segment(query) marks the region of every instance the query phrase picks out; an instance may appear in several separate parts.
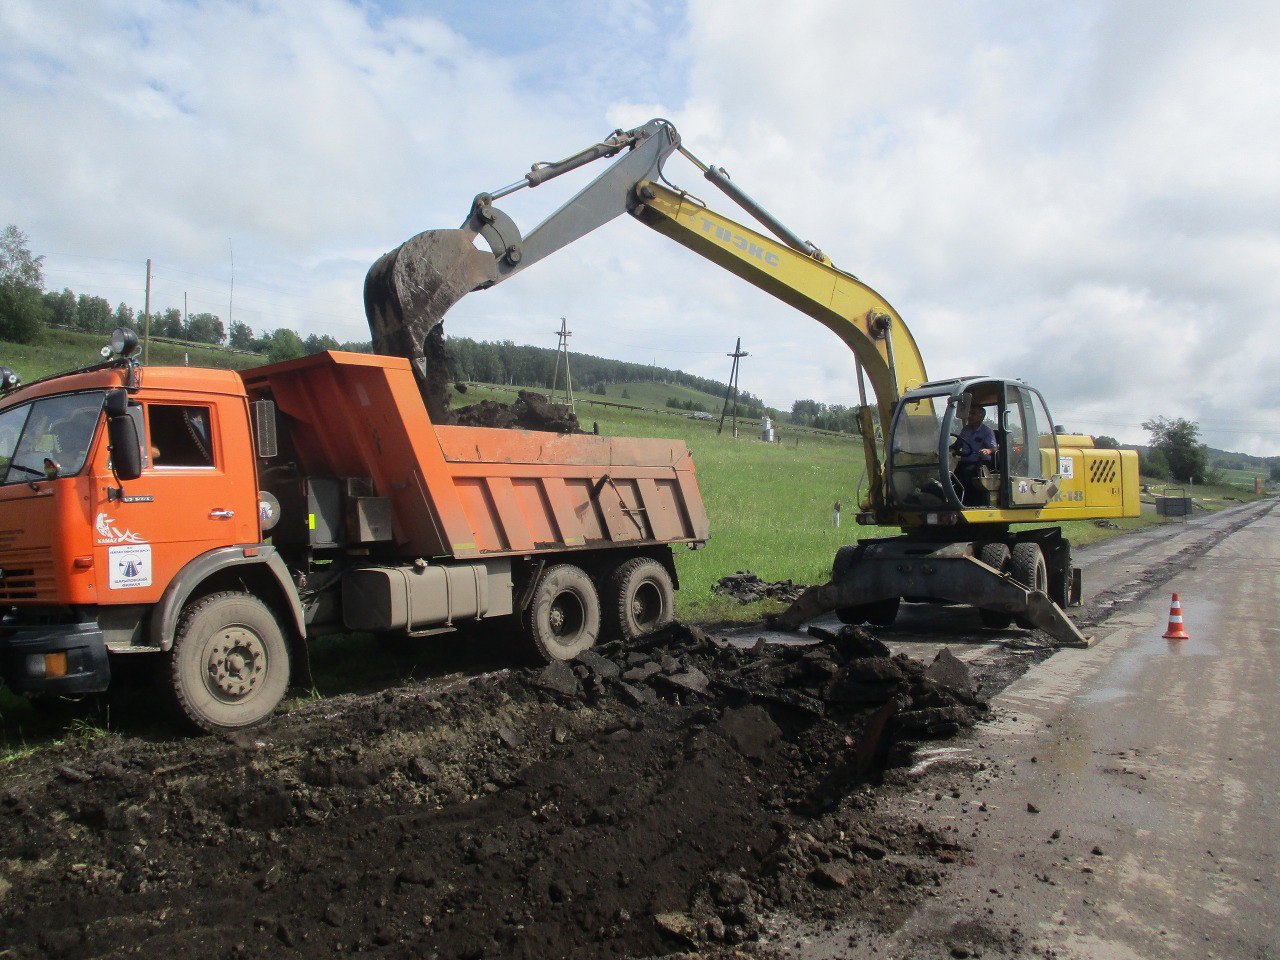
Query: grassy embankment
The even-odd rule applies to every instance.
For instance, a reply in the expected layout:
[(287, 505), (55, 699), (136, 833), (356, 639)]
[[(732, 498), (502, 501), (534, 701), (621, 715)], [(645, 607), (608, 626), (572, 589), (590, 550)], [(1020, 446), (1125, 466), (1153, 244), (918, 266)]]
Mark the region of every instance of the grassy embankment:
[[(61, 330), (45, 330), (38, 341), (30, 344), (17, 344), (0, 341), (0, 364), (14, 369), (26, 383), (52, 374), (101, 362), (99, 351), (109, 341), (106, 335), (80, 333)], [(152, 342), (148, 349), (148, 362), (154, 365), (169, 365), (182, 366), (189, 358), (189, 366), (241, 369), (262, 364), (263, 358), (230, 352), (215, 347), (189, 346)]]

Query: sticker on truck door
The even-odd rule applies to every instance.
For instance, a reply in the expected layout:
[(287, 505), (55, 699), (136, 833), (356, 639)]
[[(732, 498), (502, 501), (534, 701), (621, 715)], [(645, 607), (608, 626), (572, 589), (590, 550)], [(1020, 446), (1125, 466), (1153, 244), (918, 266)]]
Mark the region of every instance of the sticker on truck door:
[(123, 589), (149, 587), (152, 583), (152, 561), (151, 546), (147, 544), (139, 545), (117, 546), (108, 548), (110, 572), (109, 585), (111, 589)]

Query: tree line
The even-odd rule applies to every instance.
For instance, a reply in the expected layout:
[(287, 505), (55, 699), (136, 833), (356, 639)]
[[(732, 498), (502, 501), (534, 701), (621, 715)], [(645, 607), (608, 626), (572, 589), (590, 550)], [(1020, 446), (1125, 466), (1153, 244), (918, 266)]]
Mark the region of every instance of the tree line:
[[(516, 344), (511, 340), (493, 342), (451, 337), (447, 340), (450, 379), (510, 385), (549, 387), (555, 375), (557, 351), (552, 348)], [(723, 396), (727, 388), (726, 384), (678, 370), (570, 352), (570, 363), (575, 387), (588, 392), (599, 386), (615, 383), (648, 381), (685, 386), (715, 396)], [(739, 416), (757, 419), (767, 411), (763, 400), (746, 391), (738, 391)]]
[(369, 352), (369, 342), (340, 342), (331, 336), (311, 334), (304, 339), (291, 329), (283, 328), (255, 333), (249, 325), (233, 320), (228, 329), (219, 315), (208, 312), (188, 314), (174, 307), (160, 308), (147, 316), (122, 302), (113, 307), (106, 298), (65, 289), (60, 292), (44, 290), (43, 255), (32, 254), (27, 236), (12, 223), (0, 233), (0, 339), (20, 343), (33, 342), (45, 328), (52, 326), (81, 332), (108, 334), (117, 327), (128, 327), (154, 336), (213, 346), (223, 346), (259, 354), (273, 363), (331, 349)]

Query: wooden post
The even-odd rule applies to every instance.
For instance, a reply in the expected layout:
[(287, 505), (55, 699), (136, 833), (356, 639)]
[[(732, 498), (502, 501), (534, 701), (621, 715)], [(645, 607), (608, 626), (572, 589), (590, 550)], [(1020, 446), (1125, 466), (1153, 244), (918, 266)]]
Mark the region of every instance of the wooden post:
[(143, 362), (147, 364), (149, 349), (150, 305), (151, 283), (151, 268), (152, 262), (149, 257), (146, 262), (146, 281), (144, 307)]

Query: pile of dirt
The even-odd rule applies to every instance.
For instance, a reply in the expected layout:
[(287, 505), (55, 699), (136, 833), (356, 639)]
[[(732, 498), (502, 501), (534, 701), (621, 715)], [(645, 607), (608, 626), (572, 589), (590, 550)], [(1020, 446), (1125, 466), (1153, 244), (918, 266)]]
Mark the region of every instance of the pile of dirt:
[(449, 416), (449, 422), (457, 425), (545, 431), (570, 434), (584, 432), (574, 412), (567, 406), (550, 401), (547, 397), (525, 390), (520, 390), (516, 402), (508, 404), (487, 400), (453, 411)]
[(880, 769), (925, 737), (949, 736), (985, 711), (962, 664), (945, 652), (929, 665), (896, 655), (861, 628), (814, 632), (815, 645), (741, 647), (677, 625), (639, 645), (597, 647), (574, 663), (485, 675), (444, 691), (417, 686), (308, 704), (262, 728), (232, 738), (151, 742), (117, 735), (53, 748), (11, 763), (0, 796), (0, 909), (6, 916), (8, 956), (74, 957), (125, 952), (142, 957), (263, 955), (311, 957), (366, 951), (390, 957), (615, 957), (718, 950), (760, 937), (778, 912), (814, 919), (851, 914), (890, 927), (941, 880), (942, 865), (956, 860), (956, 845), (905, 817), (879, 808), (873, 785)]
[(728, 596), (743, 604), (769, 599), (787, 602), (794, 602), (806, 587), (793, 583), (790, 579), (774, 582), (765, 581), (756, 574), (744, 570), (736, 573), (719, 579), (711, 588), (713, 593)]

